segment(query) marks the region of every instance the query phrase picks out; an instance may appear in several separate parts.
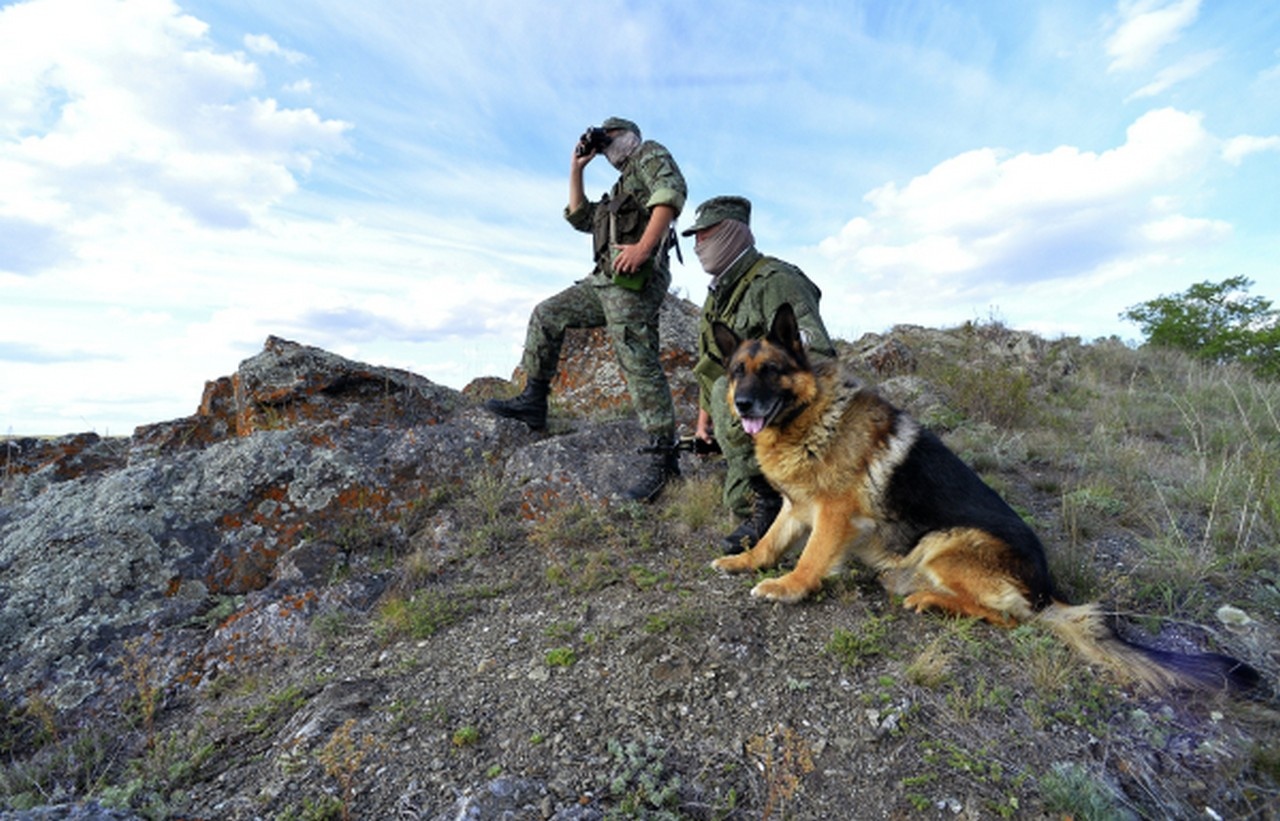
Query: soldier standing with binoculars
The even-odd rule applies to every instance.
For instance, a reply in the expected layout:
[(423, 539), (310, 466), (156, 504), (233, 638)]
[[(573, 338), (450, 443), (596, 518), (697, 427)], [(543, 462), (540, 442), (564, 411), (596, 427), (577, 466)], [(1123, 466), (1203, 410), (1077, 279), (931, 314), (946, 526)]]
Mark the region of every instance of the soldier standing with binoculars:
[[(588, 129), (575, 147), (571, 160), (569, 203), (564, 216), (575, 229), (593, 234), (594, 268), (588, 277), (538, 304), (530, 316), (522, 362), (527, 379), (523, 392), (509, 400), (490, 400), (485, 406), (497, 415), (520, 420), (536, 431), (545, 427), (550, 383), (555, 375), (566, 329), (606, 327), (642, 427), (650, 437), (651, 461), (636, 483), (623, 494), (629, 499), (648, 502), (656, 498), (669, 478), (679, 475), (674, 407), (669, 386), (659, 360), (659, 310), (672, 282), (667, 256), (675, 241), (674, 224), (686, 201), (687, 185), (673, 157), (660, 143), (642, 140), (640, 128), (630, 120), (610, 116), (600, 127)], [(583, 170), (601, 152), (621, 174), (609, 193), (594, 203), (585, 197)]]

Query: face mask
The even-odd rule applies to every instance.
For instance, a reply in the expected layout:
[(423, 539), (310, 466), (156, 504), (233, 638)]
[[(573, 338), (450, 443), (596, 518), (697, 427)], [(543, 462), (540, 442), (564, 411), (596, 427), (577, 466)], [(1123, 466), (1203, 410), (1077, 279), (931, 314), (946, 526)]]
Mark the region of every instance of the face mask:
[(748, 249), (754, 245), (754, 238), (747, 224), (734, 219), (724, 219), (713, 233), (696, 241), (695, 251), (705, 271), (713, 276), (718, 276), (722, 273)]
[(627, 159), (641, 143), (638, 135), (631, 131), (626, 132), (614, 138), (604, 150), (605, 155), (608, 160), (616, 169), (620, 169)]

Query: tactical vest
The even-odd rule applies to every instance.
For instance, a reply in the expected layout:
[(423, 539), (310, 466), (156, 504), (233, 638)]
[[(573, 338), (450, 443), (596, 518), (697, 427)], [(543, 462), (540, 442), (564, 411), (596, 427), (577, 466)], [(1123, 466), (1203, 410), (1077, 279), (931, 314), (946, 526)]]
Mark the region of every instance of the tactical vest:
[[(638, 270), (627, 274), (618, 274), (612, 269), (618, 246), (635, 244), (643, 237), (649, 225), (651, 210), (647, 204), (653, 194), (636, 164), (650, 162), (657, 156), (669, 157), (664, 147), (652, 141), (645, 141), (633, 154), (609, 193), (594, 207), (592, 227), (594, 259), (601, 274), (610, 278), (615, 285), (635, 291), (642, 290), (650, 275), (659, 267), (665, 269), (667, 265), (667, 255), (672, 247), (677, 247), (674, 223), (649, 257)], [(682, 192), (685, 184), (670, 161)]]

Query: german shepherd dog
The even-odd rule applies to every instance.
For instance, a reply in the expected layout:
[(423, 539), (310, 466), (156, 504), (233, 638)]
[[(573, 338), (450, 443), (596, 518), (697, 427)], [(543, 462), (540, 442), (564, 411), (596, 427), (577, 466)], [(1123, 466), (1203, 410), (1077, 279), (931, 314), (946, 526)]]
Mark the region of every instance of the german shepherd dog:
[(747, 433), (752, 435), (762, 473), (785, 497), (781, 513), (761, 540), (750, 551), (717, 559), (712, 566), (728, 573), (773, 568), (792, 545), (808, 537), (798, 562), (789, 573), (757, 583), (751, 595), (791, 603), (815, 592), (851, 555), (878, 572), (881, 583), (892, 594), (904, 596), (906, 608), (974, 617), (1002, 626), (1039, 621), (1088, 660), (1112, 668), (1122, 680), (1157, 690), (1180, 686), (1245, 691), (1259, 685), (1259, 672), (1241, 661), (1218, 654), (1183, 654), (1145, 647), (1120, 637), (1096, 603), (1069, 605), (1054, 590), (1042, 544), (1028, 525), (935, 435), (854, 378), (842, 375), (836, 362), (810, 365), (791, 306), (781, 307), (766, 338), (743, 341), (723, 323), (712, 326), (716, 343), (726, 358), (730, 401)]

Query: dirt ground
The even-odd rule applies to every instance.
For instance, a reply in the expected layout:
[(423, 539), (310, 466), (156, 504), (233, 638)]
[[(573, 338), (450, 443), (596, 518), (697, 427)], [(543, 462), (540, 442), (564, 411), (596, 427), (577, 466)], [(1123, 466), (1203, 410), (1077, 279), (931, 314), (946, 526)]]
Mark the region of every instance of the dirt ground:
[[(856, 569), (801, 605), (766, 604), (748, 596), (752, 579), (722, 576), (709, 569), (725, 519), (689, 523), (680, 496), (716, 493), (715, 470), (695, 468), (656, 508), (575, 509), (539, 525), (480, 527), (480, 537), (421, 569), (408, 596), (418, 620), (406, 627), (389, 611), (317, 610), (306, 641), (290, 652), (233, 669), (165, 709), (159, 736), (215, 741), (217, 752), (178, 797), (184, 807), (212, 818), (305, 818), (344, 806), (354, 818), (1039, 818), (1270, 818), (1276, 811), (1274, 703), (1209, 695), (1146, 696), (1127, 691), (1078, 662), (1035, 627), (1011, 631), (904, 611)], [(446, 506), (425, 522), (423, 533), (458, 532), (460, 513)], [(1189, 639), (1172, 634), (1147, 639), (1175, 643)], [(405, 585), (401, 565), (389, 583)]]

